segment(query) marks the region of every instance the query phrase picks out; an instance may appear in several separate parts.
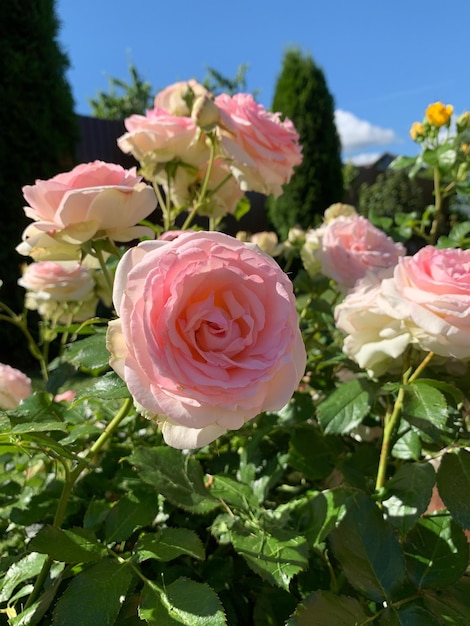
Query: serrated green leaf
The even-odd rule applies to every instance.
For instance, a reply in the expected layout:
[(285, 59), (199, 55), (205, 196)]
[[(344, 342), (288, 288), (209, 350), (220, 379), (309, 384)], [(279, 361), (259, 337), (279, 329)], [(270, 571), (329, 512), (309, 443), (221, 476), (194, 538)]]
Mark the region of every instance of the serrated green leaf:
[(439, 618), (423, 606), (421, 600), (408, 602), (403, 606), (396, 608), (387, 609), (378, 622), (378, 626), (443, 626)]
[(346, 510), (346, 501), (351, 496), (350, 492), (342, 488), (338, 488), (321, 492), (307, 498), (306, 502), (295, 511), (295, 518), (300, 532), (315, 546), (323, 543), (329, 534), (340, 522)]
[(408, 576), (419, 589), (445, 586), (456, 582), (464, 573), (468, 564), (469, 556), (469, 550), (467, 540), (463, 531), (452, 519), (450, 515), (444, 514), (440, 514), (421, 518), (417, 524), (410, 532), (404, 547), (406, 557)]
[(437, 472), (437, 484), (440, 496), (455, 521), (466, 529), (470, 529), (470, 452), (464, 449), (446, 453), (443, 457)]
[(132, 578), (132, 570), (127, 565), (119, 563), (116, 559), (103, 559), (80, 573), (73, 579), (56, 604), (52, 626), (89, 626), (93, 625), (112, 626), (119, 612), (123, 599), (126, 595)]
[(75, 342), (68, 346), (63, 355), (65, 360), (75, 366), (91, 373), (96, 374), (109, 368), (109, 362), (110, 354), (106, 347), (105, 337), (105, 333), (101, 332), (97, 333)]
[(65, 530), (49, 525), (41, 529), (38, 533), (31, 541), (28, 546), (29, 551), (37, 552), (48, 555), (55, 560), (67, 563), (83, 563), (95, 561), (106, 554), (106, 547), (98, 541), (91, 531), (81, 528), (75, 528), (71, 530)]
[(352, 597), (341, 595), (337, 595), (329, 591), (316, 591), (298, 606), (294, 614), (288, 621), (286, 626), (355, 626), (366, 622), (369, 617), (358, 601), (358, 600)]
[(151, 524), (157, 514), (159, 506), (156, 494), (150, 493), (131, 493), (125, 495), (110, 509), (105, 521), (105, 535), (107, 543), (118, 542), (128, 539), (136, 528)]
[(77, 394), (74, 401), (75, 402), (91, 397), (104, 399), (108, 400), (113, 399), (123, 399), (131, 396), (126, 384), (115, 372), (108, 372), (97, 379), (92, 379), (90, 384), (80, 388), (80, 390)]
[(447, 404), (445, 397), (438, 389), (426, 383), (422, 383), (419, 380), (405, 387), (405, 391), (403, 405), (403, 417), (416, 429), (432, 441), (437, 442), (440, 438), (440, 430), (445, 426), (448, 416)]
[(223, 475), (214, 475), (214, 480), (210, 487), (210, 492), (213, 497), (223, 500), (227, 504), (232, 507), (247, 511), (254, 511), (259, 508), (258, 501), (253, 492), (252, 488), (248, 485)]
[(334, 554), (351, 585), (362, 593), (368, 598), (379, 602), (391, 598), (394, 590), (401, 585), (405, 577), (405, 565), (403, 553), (391, 526), (385, 522), (376, 504), (363, 493), (358, 493), (350, 498), (347, 503), (347, 511), (338, 527), (330, 535), (330, 543)]
[(230, 536), (234, 548), (246, 561), (253, 571), (272, 584), (288, 589), (291, 579), (308, 565), (308, 547), (305, 538), (290, 530), (271, 528), (268, 533), (265, 529), (258, 528), (252, 532), (238, 524), (234, 524), (231, 529)]
[(369, 413), (372, 401), (371, 397), (374, 387), (372, 384), (367, 381), (356, 379), (343, 384), (332, 393), (319, 405), (317, 414), (320, 425), (326, 434), (344, 434), (349, 432), (361, 423), (364, 418)]
[(157, 492), (162, 494), (174, 505), (196, 513), (204, 513), (212, 510), (220, 506), (219, 501), (213, 498), (204, 484), (201, 466), (193, 457), (185, 455), (179, 450), (168, 447), (158, 448), (137, 448), (128, 460), (135, 466), (138, 474), (144, 482), (153, 486)]
[(17, 585), (31, 579), (34, 579), (40, 572), (47, 556), (37, 553), (31, 553), (9, 567), (2, 581), (0, 589), (0, 602), (7, 602), (12, 595)]
[(391, 453), (393, 457), (405, 460), (413, 460), (417, 461), (421, 458), (422, 450), (422, 444), (417, 432), (409, 426), (407, 430), (401, 434), (400, 433), (394, 445), (393, 445)]
[[(290, 442), (288, 462), (291, 466), (304, 474), (311, 480), (318, 480), (326, 478), (334, 468), (336, 459), (340, 449), (335, 445), (337, 438), (323, 436), (315, 426), (311, 425), (303, 425), (293, 429)], [(315, 453), (311, 454), (314, 449)]]
[(204, 546), (195, 531), (184, 528), (165, 528), (155, 533), (145, 535), (138, 540), (134, 548), (134, 554), (139, 562), (149, 559), (155, 559), (163, 561), (170, 561), (184, 554), (200, 560), (204, 560), (205, 556)]
[(423, 602), (425, 606), (431, 610), (433, 614), (439, 616), (443, 625), (448, 626), (468, 626), (469, 622), (470, 608), (470, 578), (464, 576), (460, 581), (448, 587), (434, 591), (428, 589), (423, 595)]
[(435, 480), (435, 472), (433, 466), (429, 463), (406, 463), (398, 469), (395, 475), (390, 479), (386, 485), (387, 498), (382, 502), (387, 514), (387, 520), (404, 536), (426, 510), (431, 498)]
[(56, 403), (54, 403), (50, 395), (46, 393), (40, 392), (34, 394), (27, 398), (15, 409), (9, 412), (9, 417), (12, 427), (11, 432), (15, 434), (20, 434), (58, 430), (59, 431), (67, 429), (64, 415), (67, 408)]
[(149, 626), (226, 626), (226, 620), (223, 608), (217, 595), (210, 586), (204, 583), (199, 583), (186, 578), (180, 578), (163, 589), (159, 589), (151, 580), (146, 582), (143, 589), (141, 602), (139, 608), (139, 616), (147, 622)]

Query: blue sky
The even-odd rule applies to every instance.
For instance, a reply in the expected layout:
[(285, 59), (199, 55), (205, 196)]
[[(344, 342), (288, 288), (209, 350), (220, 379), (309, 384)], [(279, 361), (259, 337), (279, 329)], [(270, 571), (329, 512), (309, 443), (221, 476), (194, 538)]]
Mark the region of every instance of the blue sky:
[(422, 119), (427, 105), (438, 100), (453, 105), (456, 114), (470, 109), (470, 68), (468, 48), (470, 5), (469, 0), (419, 2), (415, 0), (386, 2), (367, 0), (331, 0), (327, 2), (314, 0), (239, 0), (235, 3), (222, 0), (160, 2), (156, 0), (142, 0), (138, 3), (122, 0), (56, 0), (56, 10), (60, 23), (59, 40), (71, 63), (68, 74), (78, 113), (91, 114), (89, 100), (100, 90), (108, 90), (108, 77), (128, 79), (128, 66), (131, 61), (156, 91), (178, 80), (203, 79), (209, 66), (232, 78), (241, 64), (248, 64), (247, 87), (249, 91), (257, 90), (259, 102), (269, 109), (285, 50), (293, 45), (310, 54), (323, 71), (335, 101), (337, 126), (342, 142), (344, 158), (360, 162), (385, 152), (413, 155), (419, 150), (409, 137), (409, 129), (413, 121)]

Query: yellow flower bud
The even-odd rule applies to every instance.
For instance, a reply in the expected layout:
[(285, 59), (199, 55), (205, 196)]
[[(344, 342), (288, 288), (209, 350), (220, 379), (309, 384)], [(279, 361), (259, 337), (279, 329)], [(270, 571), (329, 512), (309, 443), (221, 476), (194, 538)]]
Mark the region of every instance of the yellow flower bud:
[(424, 133), (424, 128), (422, 123), (418, 122), (414, 122), (410, 130), (410, 135), (413, 140), (416, 141), (423, 137)]
[(462, 132), (468, 128), (470, 127), (470, 114), (467, 110), (457, 118), (456, 124), (457, 130), (458, 132)]
[(453, 105), (445, 105), (440, 102), (436, 102), (428, 106), (426, 110), (426, 117), (429, 124), (438, 128), (445, 125), (449, 123), (451, 116), (453, 112)]

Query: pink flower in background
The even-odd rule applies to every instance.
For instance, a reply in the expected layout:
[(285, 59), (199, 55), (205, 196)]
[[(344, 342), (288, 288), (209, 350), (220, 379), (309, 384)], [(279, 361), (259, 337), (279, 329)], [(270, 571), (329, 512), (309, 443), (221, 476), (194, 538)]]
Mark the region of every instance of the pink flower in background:
[(18, 280), (18, 284), (26, 289), (25, 307), (31, 310), (37, 310), (43, 318), (50, 319), (56, 315), (61, 319), (66, 319), (68, 314), (70, 321), (83, 321), (95, 314), (98, 298), (95, 292), (95, 282), (89, 269), (84, 266), (74, 262), (67, 262), (57, 263), (49, 261), (44, 261), (31, 264), (25, 267), (22, 277)]
[(72, 402), (74, 399), (76, 395), (76, 391), (71, 390), (67, 390), (63, 392), (55, 395), (54, 397), (54, 401), (57, 402)]
[[(155, 108), (142, 115), (132, 115), (125, 120), (125, 126), (128, 132), (121, 136), (118, 140), (118, 145), (124, 153), (130, 153), (141, 162), (148, 158), (156, 165), (169, 162), (177, 158), (186, 164), (191, 166), (197, 170), (207, 162), (209, 155), (209, 150), (204, 141), (200, 139), (199, 130), (196, 124), (190, 117), (174, 115), (162, 108)], [(163, 170), (160, 181), (157, 175), (157, 181), (163, 184), (167, 183), (167, 175)], [(158, 174), (158, 166), (155, 170)]]
[(412, 256), (401, 258), (394, 272), (393, 279), (385, 281), (382, 287), (383, 296), (396, 316), (409, 320), (420, 332), (416, 340), (423, 350), (432, 351), (441, 356), (462, 359), (470, 358), (470, 250), (454, 249), (450, 248), (438, 249), (432, 246), (426, 246)]
[(33, 220), (35, 229), (46, 233), (54, 239), (67, 244), (80, 244), (96, 238), (106, 236), (117, 241), (129, 241), (138, 237), (153, 234), (150, 229), (137, 226), (138, 222), (150, 215), (156, 205), (156, 199), (153, 189), (142, 181), (141, 177), (136, 175), (136, 167), (127, 170), (118, 165), (95, 161), (91, 163), (78, 165), (70, 171), (46, 180), (37, 180), (35, 185), (23, 187), (24, 196), (29, 204), (24, 210), (27, 216)]
[(251, 190), (277, 197), (282, 194), (282, 185), (289, 181), (296, 165), (300, 164), (302, 160), (299, 136), (292, 122), (288, 119), (281, 121), (280, 114), (266, 111), (264, 107), (256, 103), (250, 94), (237, 94), (232, 97), (224, 94), (215, 97), (215, 104), (219, 107), (221, 114), (221, 139), (223, 150), (228, 158), (233, 173), (243, 191)]
[(345, 217), (341, 216), (328, 222), (319, 228), (319, 239), (315, 254), (316, 258), (320, 262), (321, 272), (336, 281), (341, 289), (347, 290), (355, 286), (356, 281), (363, 277), (369, 272), (377, 273), (387, 268), (395, 266), (401, 256), (405, 255), (406, 251), (403, 245), (395, 242), (382, 231), (374, 226), (370, 221), (360, 215), (352, 215)]
[(154, 107), (157, 109), (163, 109), (175, 116), (190, 116), (191, 112), (187, 104), (185, 97), (189, 92), (195, 99), (201, 96), (209, 95), (208, 90), (195, 80), (190, 78), (190, 80), (177, 82), (160, 91), (154, 98)]
[(179, 448), (193, 448), (203, 446), (229, 430), (238, 428), (264, 410), (278, 410), (287, 403), (304, 373), (306, 354), (299, 328), (291, 282), (272, 259), (254, 247), (217, 232), (195, 232), (180, 235), (171, 242), (159, 241), (143, 242), (126, 253), (118, 266), (114, 291), (114, 302), (119, 318), (109, 323), (107, 342), (111, 355), (110, 364), (126, 382), (139, 410), (162, 425), (163, 436), (169, 445)]
[(0, 409), (7, 410), (16, 408), (22, 400), (28, 397), (32, 394), (31, 380), (21, 371), (8, 365), (0, 364)]

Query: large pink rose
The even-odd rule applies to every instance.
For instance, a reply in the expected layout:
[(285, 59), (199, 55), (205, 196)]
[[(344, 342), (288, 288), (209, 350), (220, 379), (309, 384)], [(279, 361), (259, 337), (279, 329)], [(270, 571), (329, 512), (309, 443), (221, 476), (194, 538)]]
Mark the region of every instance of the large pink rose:
[(30, 378), (19, 370), (8, 365), (0, 364), (0, 409), (7, 410), (16, 408), (21, 401), (31, 395), (32, 391), (31, 382)]
[(96, 161), (91, 163), (78, 165), (69, 172), (59, 174), (48, 180), (37, 180), (35, 185), (23, 187), (23, 194), (29, 205), (24, 209), (27, 216), (34, 221), (35, 231), (43, 231), (59, 242), (70, 244), (80, 244), (95, 238), (106, 236), (117, 241), (128, 241), (143, 236), (152, 236), (152, 230), (135, 225), (150, 214), (156, 207), (156, 198), (153, 189), (141, 181), (141, 177), (136, 175), (136, 168), (127, 170), (118, 165)]
[(441, 356), (462, 359), (470, 358), (470, 250), (452, 249), (437, 249), (432, 246), (426, 246), (412, 256), (401, 258), (394, 271), (393, 279), (385, 280), (382, 286), (383, 296), (395, 316), (408, 320), (416, 329), (416, 341), (423, 350), (432, 351)]
[(231, 97), (223, 93), (216, 97), (215, 102), (221, 113), (221, 139), (224, 152), (229, 158), (232, 171), (243, 191), (251, 190), (277, 197), (283, 193), (282, 186), (290, 180), (294, 166), (299, 165), (302, 160), (299, 136), (292, 122), (288, 119), (281, 121), (280, 114), (266, 111), (262, 105), (256, 103), (250, 94), (237, 94)]
[(110, 364), (126, 382), (140, 410), (161, 424), (164, 438), (169, 445), (179, 448), (194, 448), (207, 444), (230, 429), (237, 429), (263, 410), (278, 410), (287, 403), (304, 373), (306, 354), (299, 328), (291, 282), (274, 261), (257, 248), (217, 232), (195, 232), (182, 234), (172, 241), (147, 241), (129, 250), (118, 264), (114, 293), (114, 303), (119, 319), (109, 322), (108, 347), (111, 353)]
[(382, 231), (374, 226), (370, 221), (359, 215), (339, 216), (318, 228), (319, 237), (314, 254), (320, 263), (322, 273), (336, 281), (341, 289), (347, 290), (353, 287), (358, 279), (362, 278), (369, 272), (377, 273), (387, 268), (395, 266), (401, 256), (405, 255), (406, 251), (402, 243), (396, 243)]
[[(130, 153), (141, 163), (146, 159), (151, 159), (158, 174), (158, 164), (166, 163), (176, 158), (197, 170), (207, 162), (209, 155), (209, 149), (201, 137), (197, 125), (190, 117), (173, 115), (165, 110), (157, 107), (142, 115), (133, 115), (125, 120), (125, 126), (128, 132), (121, 136), (116, 143), (124, 153)], [(167, 181), (167, 175), (163, 170), (161, 177), (156, 180), (164, 185)]]

